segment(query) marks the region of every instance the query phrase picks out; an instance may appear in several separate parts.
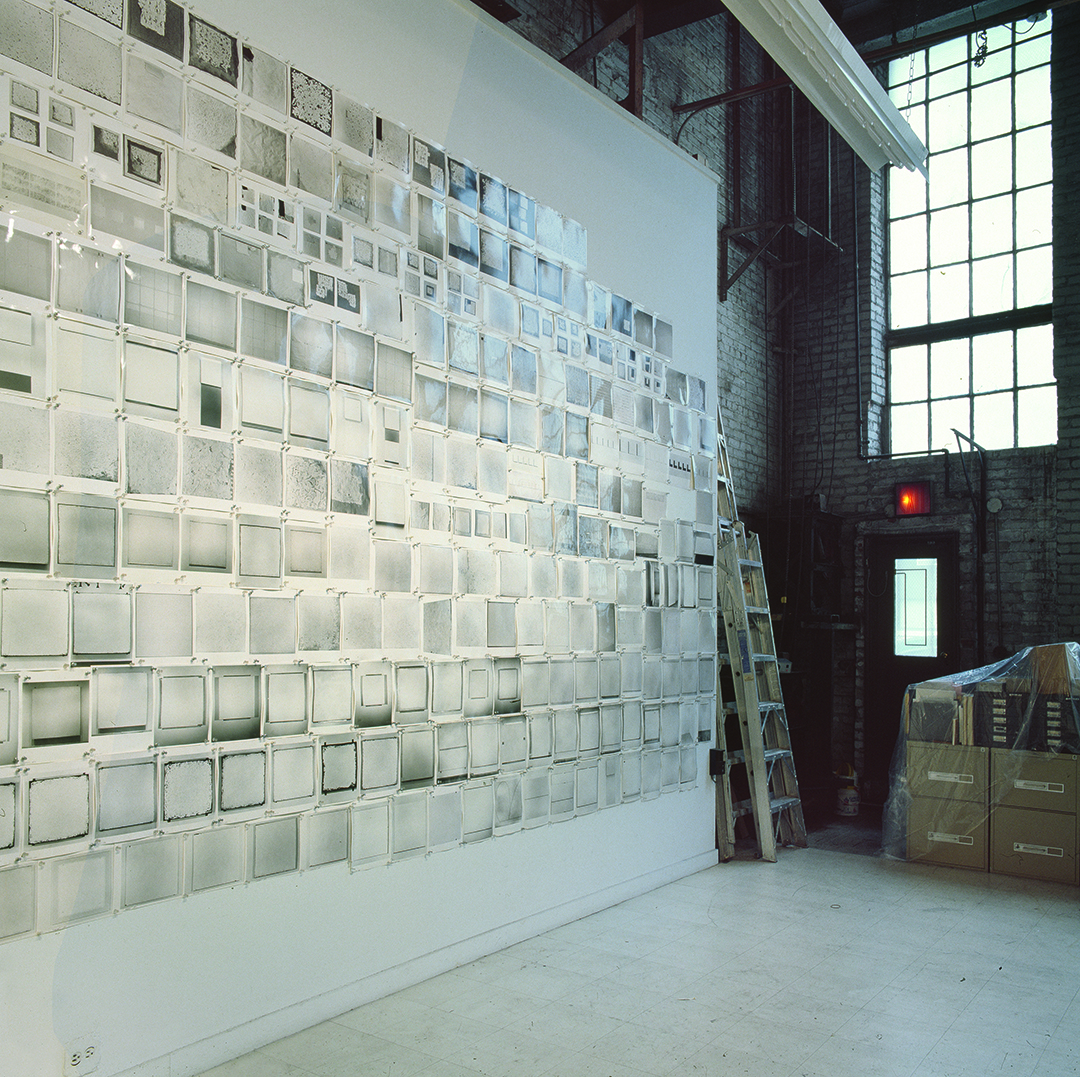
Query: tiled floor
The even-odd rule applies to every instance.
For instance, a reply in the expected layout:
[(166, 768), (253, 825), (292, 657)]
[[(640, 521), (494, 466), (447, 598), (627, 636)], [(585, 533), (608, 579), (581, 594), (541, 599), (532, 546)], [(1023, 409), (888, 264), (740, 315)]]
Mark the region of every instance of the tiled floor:
[(635, 1077), (672, 1074), (705, 1077), (1066, 1077), (1080, 1073), (1080, 906), (1077, 889), (811, 849), (782, 851), (777, 865), (742, 860), (712, 868), (437, 977), (209, 1071), (205, 1077), (475, 1077)]

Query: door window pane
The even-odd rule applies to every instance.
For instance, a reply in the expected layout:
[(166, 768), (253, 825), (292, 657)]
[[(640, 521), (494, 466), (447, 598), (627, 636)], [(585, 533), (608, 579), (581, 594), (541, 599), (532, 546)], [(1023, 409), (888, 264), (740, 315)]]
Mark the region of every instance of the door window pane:
[(937, 558), (896, 558), (894, 569), (894, 652), (895, 656), (936, 657), (938, 647)]

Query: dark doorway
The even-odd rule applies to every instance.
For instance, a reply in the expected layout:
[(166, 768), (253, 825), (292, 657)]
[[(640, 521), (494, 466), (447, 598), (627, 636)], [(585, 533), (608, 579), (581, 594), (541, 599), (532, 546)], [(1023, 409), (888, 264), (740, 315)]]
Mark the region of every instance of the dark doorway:
[(882, 804), (888, 793), (889, 768), (899, 729), (904, 691), (907, 685), (959, 671), (958, 570), (959, 537), (955, 532), (896, 536), (869, 536), (867, 554), (867, 644), (864, 701), (864, 731), (865, 761), (861, 784), (863, 798), (870, 803)]

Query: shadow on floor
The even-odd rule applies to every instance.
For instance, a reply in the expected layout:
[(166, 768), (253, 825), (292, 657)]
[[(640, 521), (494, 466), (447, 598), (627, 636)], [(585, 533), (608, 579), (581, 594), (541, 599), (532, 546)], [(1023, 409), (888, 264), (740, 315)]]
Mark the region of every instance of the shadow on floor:
[(880, 856), (882, 841), (882, 806), (862, 804), (856, 817), (837, 816), (834, 804), (810, 800), (804, 803), (804, 814), (807, 832), (808, 845), (813, 848), (872, 856)]

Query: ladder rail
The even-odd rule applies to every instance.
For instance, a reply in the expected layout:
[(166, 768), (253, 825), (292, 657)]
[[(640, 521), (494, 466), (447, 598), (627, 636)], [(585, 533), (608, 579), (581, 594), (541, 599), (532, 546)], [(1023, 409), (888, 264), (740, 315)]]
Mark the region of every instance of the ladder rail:
[[(805, 826), (786, 717), (758, 537), (747, 534), (741, 522), (735, 520), (729, 528), (722, 528), (717, 561), (720, 602), (743, 747), (739, 761), (728, 751), (724, 735), (725, 765), (722, 783), (730, 785), (730, 767), (740, 761), (745, 765), (750, 791), (750, 812), (754, 817), (759, 857), (775, 863), (777, 845), (806, 846)], [(734, 817), (731, 813), (730, 787), (722, 794), (718, 792), (718, 807), (725, 811), (725, 836), (720, 852), (734, 850)]]
[[(733, 658), (732, 673), (735, 697), (739, 713), (745, 760), (760, 857), (771, 862), (776, 860), (776, 843), (773, 835), (771, 807), (763, 737), (751, 733), (760, 719), (748, 723), (748, 716), (761, 714), (754, 657), (749, 646), (749, 625), (746, 619), (741, 565), (736, 564), (737, 573), (729, 570), (725, 588), (726, 599), (723, 604), (723, 616), (730, 654)], [(738, 548), (740, 536), (737, 524), (726, 547), (729, 553), (733, 545)], [(727, 561), (730, 570), (730, 556)]]

